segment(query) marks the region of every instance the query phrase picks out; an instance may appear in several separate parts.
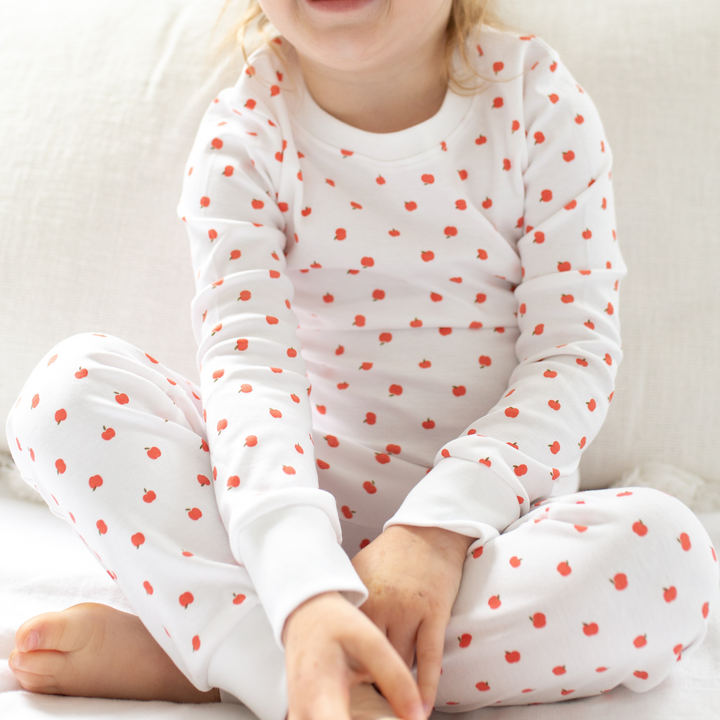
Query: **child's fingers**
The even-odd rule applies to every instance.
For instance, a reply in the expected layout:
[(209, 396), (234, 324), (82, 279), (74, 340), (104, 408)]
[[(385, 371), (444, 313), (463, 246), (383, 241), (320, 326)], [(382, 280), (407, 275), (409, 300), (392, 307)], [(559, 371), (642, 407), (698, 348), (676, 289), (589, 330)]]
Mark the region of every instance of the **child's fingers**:
[(397, 626), (391, 626), (388, 630), (387, 636), (389, 641), (409, 668), (412, 668), (415, 652), (417, 625), (413, 627), (407, 626), (398, 628)]
[(369, 632), (349, 638), (345, 641), (345, 650), (347, 654), (357, 659), (367, 668), (381, 692), (400, 719), (407, 720), (426, 720), (418, 687), (408, 667), (386, 637), (379, 632)]
[(419, 691), (424, 705), (428, 713), (434, 705), (442, 665), (446, 623), (436, 620), (426, 620), (419, 627), (417, 637), (417, 674)]

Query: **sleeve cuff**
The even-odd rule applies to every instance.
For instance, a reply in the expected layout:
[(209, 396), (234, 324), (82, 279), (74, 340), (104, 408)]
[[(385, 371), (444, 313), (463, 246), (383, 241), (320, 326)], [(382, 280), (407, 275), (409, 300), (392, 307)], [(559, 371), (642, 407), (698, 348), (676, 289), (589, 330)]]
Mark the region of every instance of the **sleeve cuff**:
[(415, 526), (442, 528), (486, 541), (493, 539), (520, 516), (519, 499), (511, 487), (490, 468), (464, 459), (451, 457), (442, 459), (408, 494), (398, 511), (385, 523), (383, 530), (390, 526), (399, 524)]
[(281, 637), (285, 622), (290, 613), (307, 599), (324, 592), (337, 591), (357, 607), (364, 603), (369, 593), (357, 574), (349, 558), (340, 545), (334, 528), (326, 513), (318, 507), (309, 505), (293, 505), (264, 514), (242, 528), (238, 541), (242, 560), (251, 578), (270, 623), (277, 645), (283, 649)]

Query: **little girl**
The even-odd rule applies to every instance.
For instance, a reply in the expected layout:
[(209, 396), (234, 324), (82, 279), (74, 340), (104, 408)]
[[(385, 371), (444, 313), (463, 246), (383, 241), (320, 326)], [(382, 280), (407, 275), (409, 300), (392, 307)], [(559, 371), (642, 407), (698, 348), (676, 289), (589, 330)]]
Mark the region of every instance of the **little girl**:
[(19, 628), (10, 665), (23, 687), (34, 692), (186, 702), (241, 702), (264, 720), (335, 720), (393, 715), (408, 720), (489, 706), (546, 703), (597, 695), (621, 684), (639, 693), (654, 688), (703, 640), (718, 591), (718, 564), (708, 535), (690, 510), (674, 498), (650, 489), (578, 491), (578, 463), (607, 416), (621, 354), (618, 317), (619, 283), (626, 273), (615, 232), (610, 149), (594, 104), (545, 41), (500, 27), (485, 0), (259, 0), (247, 13), (280, 31), (249, 57), (237, 84), (211, 101), (191, 152), (178, 211), (189, 233), (197, 290), (191, 309), (202, 384), (196, 386), (144, 352), (102, 333), (76, 335), (54, 347), (32, 372), (6, 428), (18, 467), (56, 514), (71, 523), (130, 601), (136, 616), (90, 602), (30, 619)]

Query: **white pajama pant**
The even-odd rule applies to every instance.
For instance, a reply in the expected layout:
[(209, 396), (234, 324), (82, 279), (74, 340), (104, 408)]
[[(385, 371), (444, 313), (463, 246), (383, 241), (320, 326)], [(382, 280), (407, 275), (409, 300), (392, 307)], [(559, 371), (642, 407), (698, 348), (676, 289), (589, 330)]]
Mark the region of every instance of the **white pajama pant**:
[[(97, 333), (70, 337), (51, 350), (32, 373), (10, 415), (6, 432), (22, 477), (42, 495), (52, 512), (71, 524), (118, 585), (150, 633), (196, 688), (205, 691), (218, 686), (224, 701), (242, 701), (263, 720), (284, 720), (288, 709), (284, 659), (244, 567), (232, 556), (216, 503), (199, 388), (127, 342)], [(487, 706), (558, 702), (607, 692), (621, 684), (638, 693), (654, 688), (703, 641), (718, 595), (718, 561), (709, 536), (695, 515), (677, 499), (650, 488), (630, 488), (579, 492), (544, 500), (490, 541), (469, 546), (462, 581), (446, 634), (443, 667), (435, 707), (442, 712), (461, 712)], [(359, 549), (342, 546), (351, 557)]]

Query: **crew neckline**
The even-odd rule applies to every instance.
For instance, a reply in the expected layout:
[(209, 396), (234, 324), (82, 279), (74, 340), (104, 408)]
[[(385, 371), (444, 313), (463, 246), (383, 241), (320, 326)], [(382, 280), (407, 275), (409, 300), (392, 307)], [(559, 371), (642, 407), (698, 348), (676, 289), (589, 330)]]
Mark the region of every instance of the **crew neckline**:
[(478, 94), (467, 96), (457, 94), (448, 86), (443, 103), (435, 115), (420, 123), (400, 131), (385, 133), (375, 133), (359, 129), (338, 119), (319, 106), (310, 93), (298, 62), (293, 52), (293, 74), (298, 84), (298, 92), (290, 94), (292, 98), (290, 112), (291, 120), (319, 142), (341, 150), (349, 150), (376, 160), (395, 161), (409, 158), (435, 149), (441, 150), (441, 144), (462, 123)]

